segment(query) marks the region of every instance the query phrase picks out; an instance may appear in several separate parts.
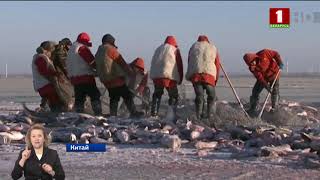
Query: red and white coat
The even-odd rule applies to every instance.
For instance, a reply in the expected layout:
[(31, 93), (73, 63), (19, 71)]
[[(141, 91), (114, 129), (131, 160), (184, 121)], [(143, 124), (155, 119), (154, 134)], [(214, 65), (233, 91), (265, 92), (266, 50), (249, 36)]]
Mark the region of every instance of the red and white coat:
[[(46, 69), (51, 69), (51, 71), (55, 71), (53, 64), (49, 58), (46, 55), (42, 54), (36, 54), (33, 56), (32, 67), (33, 80), (34, 90), (36, 91), (40, 91), (38, 90), (50, 84), (50, 81), (40, 72), (41, 71), (40, 67), (37, 66), (37, 61), (41, 60), (39, 59), (46, 61), (42, 63), (46, 65)], [(40, 69), (40, 71), (38, 70)]]
[(215, 85), (218, 79), (219, 73), (220, 59), (218, 54), (217, 49), (214, 45), (206, 41), (199, 41), (195, 43), (194, 43), (190, 49), (189, 51), (188, 62), (188, 67), (186, 75), (186, 79), (192, 82), (193, 83), (199, 82), (203, 82), (208, 84)]
[[(150, 76), (154, 81), (166, 79), (174, 81), (177, 83), (181, 83), (181, 82), (183, 78), (182, 74), (183, 74), (181, 58), (179, 50), (174, 46), (167, 43), (165, 43), (158, 47), (155, 52), (152, 59), (150, 72)], [(178, 56), (177, 58), (177, 54), (178, 52)]]
[(94, 74), (93, 68), (94, 69), (95, 68), (95, 64), (94, 57), (88, 47), (78, 42), (74, 42), (70, 49), (69, 49), (67, 57), (66, 64), (68, 72), (68, 76), (70, 77), (71, 81), (72, 84), (75, 85), (80, 84), (95, 83)]

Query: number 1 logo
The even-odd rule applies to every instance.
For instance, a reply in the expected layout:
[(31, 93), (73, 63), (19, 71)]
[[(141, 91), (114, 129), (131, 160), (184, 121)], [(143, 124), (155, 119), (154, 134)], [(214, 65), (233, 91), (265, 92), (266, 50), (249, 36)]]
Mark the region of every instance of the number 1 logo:
[(290, 9), (288, 8), (270, 8), (269, 13), (269, 24), (271, 28), (289, 28), (290, 26)]

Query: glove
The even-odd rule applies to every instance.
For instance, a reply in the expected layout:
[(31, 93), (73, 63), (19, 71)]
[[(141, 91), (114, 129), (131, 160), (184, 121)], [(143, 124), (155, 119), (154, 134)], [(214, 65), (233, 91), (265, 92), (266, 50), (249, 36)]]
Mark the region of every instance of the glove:
[(280, 64), (279, 67), (282, 71), (284, 67), (284, 64)]

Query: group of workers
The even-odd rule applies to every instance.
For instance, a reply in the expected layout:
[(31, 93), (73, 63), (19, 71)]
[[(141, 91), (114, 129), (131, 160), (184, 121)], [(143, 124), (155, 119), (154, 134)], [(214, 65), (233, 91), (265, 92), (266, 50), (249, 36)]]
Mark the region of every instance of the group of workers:
[[(154, 52), (151, 62), (150, 73), (145, 68), (144, 58), (139, 57), (129, 64), (124, 59), (115, 43), (115, 38), (110, 34), (104, 35), (95, 55), (93, 55), (90, 49), (92, 46), (90, 36), (84, 32), (79, 34), (76, 41), (72, 43), (70, 39), (64, 38), (57, 44), (51, 41), (43, 41), (33, 57), (32, 66), (34, 88), (42, 98), (40, 107), (44, 107), (47, 103), (52, 111), (57, 112), (73, 110), (80, 113), (84, 112), (84, 105), (87, 97), (90, 97), (92, 109), (95, 115), (102, 115), (101, 101), (100, 98), (101, 94), (98, 89), (95, 77), (98, 77), (108, 91), (110, 100), (109, 105), (110, 116), (118, 116), (118, 107), (121, 97), (129, 112), (131, 117), (141, 118), (145, 113), (137, 110), (134, 100), (135, 96), (143, 96), (145, 92), (149, 90), (147, 84), (149, 76), (152, 80), (154, 85), (154, 90), (151, 102), (151, 116), (155, 117), (159, 115), (159, 110), (164, 89), (168, 92), (169, 98), (169, 105), (176, 109), (179, 99), (178, 85), (181, 85), (184, 77), (183, 61), (175, 36), (167, 36), (164, 42)], [(195, 112), (197, 119), (210, 118), (212, 107), (216, 99), (215, 87), (219, 78), (220, 64), (220, 59), (218, 51), (214, 44), (204, 35), (200, 35), (197, 40), (191, 47), (188, 54), (187, 71), (185, 75), (186, 80), (192, 83), (196, 97), (195, 100)], [(271, 93), (272, 107), (272, 111), (276, 111), (278, 107), (279, 97), (279, 78), (278, 73), (283, 67), (282, 61), (278, 52), (270, 49), (264, 49), (256, 53), (246, 53), (243, 58), (249, 69), (257, 79), (250, 98), (250, 107), (248, 111), (251, 115), (256, 114), (259, 101), (259, 95), (264, 88)], [(63, 93), (63, 84), (69, 83), (73, 87), (74, 95), (74, 107), (70, 106), (70, 93)], [(204, 97), (205, 92), (207, 94), (206, 109)]]

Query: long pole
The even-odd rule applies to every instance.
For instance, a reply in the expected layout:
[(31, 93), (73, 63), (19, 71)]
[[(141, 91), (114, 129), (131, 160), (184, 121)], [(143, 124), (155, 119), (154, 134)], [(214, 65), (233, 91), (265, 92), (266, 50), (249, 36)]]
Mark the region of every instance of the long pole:
[(275, 83), (276, 82), (279, 75), (281, 71), (282, 70), (279, 70), (276, 75), (275, 79), (272, 84), (270, 92), (268, 92), (268, 93), (265, 100), (261, 111), (260, 112), (258, 117), (261, 118), (267, 102), (271, 93), (273, 90)]
[(241, 108), (247, 117), (250, 119), (250, 117), (246, 111), (245, 110), (243, 105), (240, 100), (240, 99), (235, 90), (232, 84), (232, 83), (224, 69), (222, 64), (220, 62), (220, 66), (225, 76), (226, 77), (229, 84), (233, 92), (233, 93), (235, 96)]

